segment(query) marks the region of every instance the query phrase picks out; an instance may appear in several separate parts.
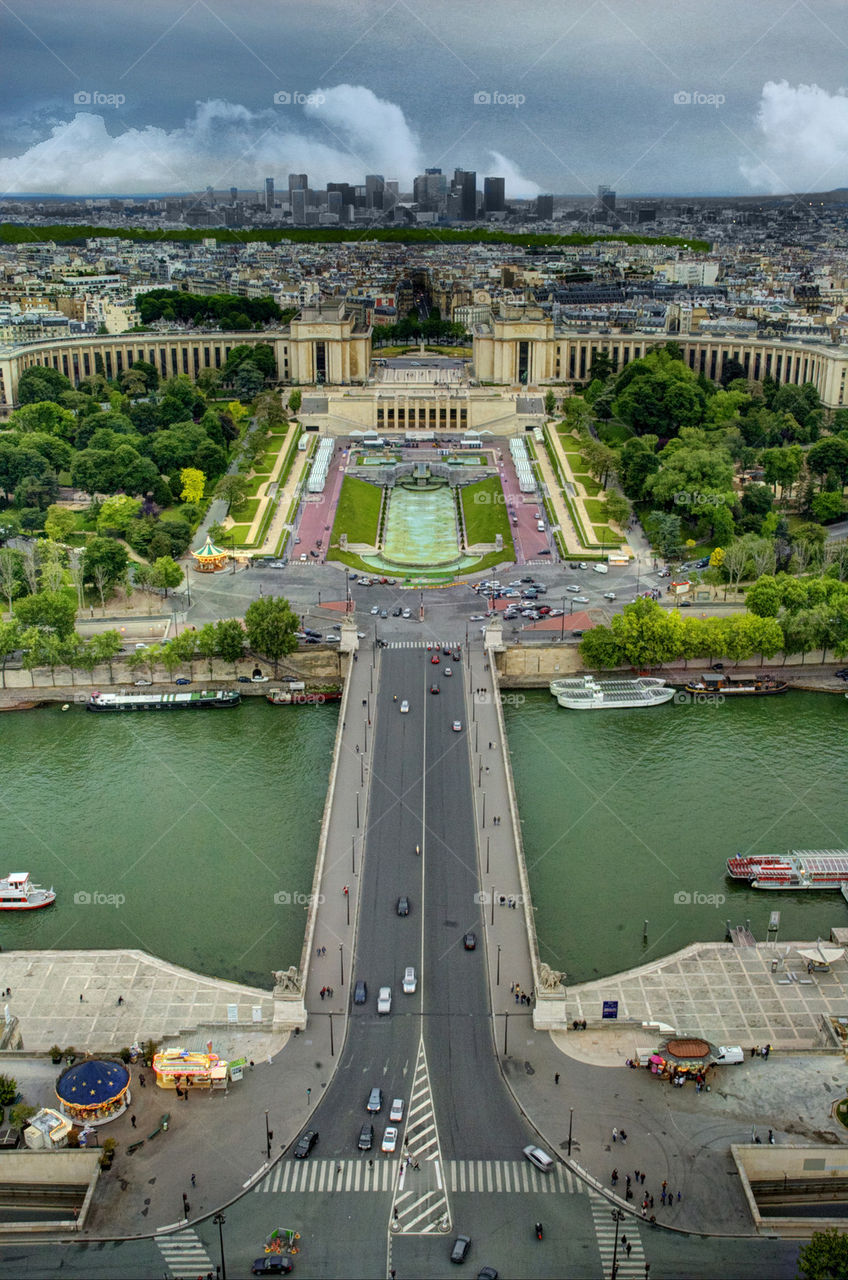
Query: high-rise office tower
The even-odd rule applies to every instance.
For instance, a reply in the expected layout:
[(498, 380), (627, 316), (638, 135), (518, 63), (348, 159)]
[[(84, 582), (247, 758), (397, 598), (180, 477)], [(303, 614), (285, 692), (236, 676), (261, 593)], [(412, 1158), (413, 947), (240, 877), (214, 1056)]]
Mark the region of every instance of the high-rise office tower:
[(230, 195), (231, 203), (233, 204), (237, 203), (238, 195), (238, 188), (234, 186), (230, 188)]
[(306, 219), (307, 197), (307, 192), (306, 188), (294, 188), (291, 192), (292, 222), (299, 224), (303, 224)]
[(475, 221), (477, 216), (476, 171), (464, 171), (460, 169), (455, 169), (452, 187), (452, 194), (458, 198), (459, 219), (463, 221)]
[(616, 208), (616, 192), (612, 189), (606, 186), (598, 186), (598, 203), (600, 208), (610, 213), (614, 213)]
[(385, 182), (383, 175), (374, 174), (370, 175), (366, 175), (365, 183), (366, 207), (370, 209), (382, 209), (383, 205), (383, 194)]
[(271, 177), (266, 177), (264, 184), (264, 201), (266, 214), (272, 212), (274, 205), (274, 179)]
[(505, 179), (501, 177), (485, 177), (484, 182), (484, 213), (502, 212), (505, 210)]
[(553, 194), (538, 195), (535, 202), (535, 212), (538, 219), (546, 221), (551, 221), (553, 217)]
[(290, 199), (293, 192), (298, 189), (308, 189), (308, 174), (298, 174), (290, 173), (288, 176), (288, 188)]

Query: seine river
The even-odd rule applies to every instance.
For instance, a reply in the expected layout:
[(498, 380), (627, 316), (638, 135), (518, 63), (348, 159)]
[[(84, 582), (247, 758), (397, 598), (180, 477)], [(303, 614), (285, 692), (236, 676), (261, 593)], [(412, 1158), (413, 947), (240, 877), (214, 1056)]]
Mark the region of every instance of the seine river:
[[(765, 939), (771, 910), (781, 910), (780, 937), (789, 940), (826, 938), (832, 925), (848, 926), (848, 907), (838, 892), (764, 893), (725, 878), (725, 859), (739, 852), (784, 853), (791, 848), (848, 848), (848, 809), (845, 799), (848, 770), (848, 704), (842, 696), (803, 694), (730, 700), (719, 706), (669, 703), (656, 708), (595, 713), (562, 710), (547, 692), (533, 692), (519, 705), (505, 708), (542, 958), (579, 982), (652, 960), (697, 940), (724, 940), (726, 919), (736, 926), (749, 920), (756, 939)], [(649, 920), (647, 946), (642, 942), (643, 922)]]
[[(3, 948), (137, 948), (198, 971), (270, 988), (271, 970), (299, 962), (306, 910), (297, 897), (310, 891), (339, 707), (276, 708), (255, 697), (235, 710), (147, 715), (94, 715), (77, 705), (65, 714), (58, 708), (2, 715), (3, 768), (0, 797), (4, 857), (2, 872), (28, 869), (37, 883), (57, 889), (57, 903), (47, 910), (2, 915)], [(275, 895), (289, 895), (291, 901), (275, 901)]]
[[(271, 970), (299, 962), (306, 913), (299, 895), (309, 894), (339, 707), (275, 708), (253, 698), (232, 712), (116, 717), (53, 709), (0, 716), (4, 753), (0, 798), (4, 855), (2, 871), (29, 870), (37, 882), (57, 889), (58, 903), (48, 911), (3, 914), (3, 948), (138, 948), (199, 971), (269, 988)], [(848, 907), (838, 893), (759, 894), (724, 878), (725, 859), (736, 852), (848, 847), (848, 809), (844, 801), (848, 756), (848, 705), (843, 697), (801, 694), (708, 706), (668, 704), (655, 709), (581, 714), (560, 709), (547, 692), (532, 692), (505, 711), (543, 960), (580, 981), (654, 959), (698, 939), (722, 940), (727, 917), (764, 938), (771, 909), (780, 909), (783, 939), (826, 937), (832, 924), (848, 925)], [(643, 920), (649, 920), (647, 946), (642, 941)]]

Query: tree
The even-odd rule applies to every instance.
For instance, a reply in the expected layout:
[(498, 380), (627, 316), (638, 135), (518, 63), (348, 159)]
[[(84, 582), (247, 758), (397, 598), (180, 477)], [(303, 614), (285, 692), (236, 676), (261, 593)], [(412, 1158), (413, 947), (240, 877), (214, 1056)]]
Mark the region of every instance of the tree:
[(165, 667), (170, 678), (173, 679), (175, 672), (181, 667), (183, 660), (179, 648), (172, 639), (161, 647), (159, 656), (161, 662)]
[(106, 499), (101, 506), (97, 521), (97, 528), (100, 533), (112, 532), (116, 534), (126, 534), (132, 522), (136, 520), (141, 510), (142, 503), (140, 499), (122, 495), (118, 495)]
[(811, 503), (812, 514), (817, 521), (822, 522), (838, 520), (844, 512), (844, 500), (841, 492), (830, 491), (820, 493), (814, 496)]
[(294, 388), (291, 392), (288, 398), (288, 406), (292, 413), (296, 415), (301, 408), (302, 400), (302, 393), (300, 388)]
[(250, 400), (261, 391), (264, 385), (264, 376), (252, 361), (245, 361), (239, 369), (234, 382), (234, 389), (241, 400)]
[(679, 516), (654, 509), (650, 513), (645, 522), (651, 536), (663, 558), (667, 560), (674, 559), (679, 552), (682, 540), (681, 521)]
[(25, 404), (10, 416), (9, 425), (12, 429), (26, 433), (35, 432), (66, 437), (71, 435), (76, 421), (73, 413), (50, 401)]
[(215, 490), (216, 496), (227, 501), (227, 515), (233, 506), (238, 507), (246, 499), (248, 486), (244, 477), (237, 474), (226, 474), (219, 480)]
[(762, 618), (776, 618), (781, 608), (781, 593), (773, 575), (762, 575), (749, 589), (746, 596), (747, 609), (750, 613)]
[(607, 626), (599, 625), (591, 629), (584, 637), (579, 646), (579, 651), (584, 665), (590, 669), (601, 670), (610, 670), (621, 666), (624, 661), (624, 650), (619, 640)]
[(71, 382), (64, 374), (47, 366), (35, 365), (24, 371), (18, 380), (17, 395), (18, 402), (22, 405), (49, 400), (55, 401), (63, 393), (71, 390)]
[(166, 599), (169, 588), (180, 586), (183, 580), (183, 573), (182, 569), (171, 556), (160, 556), (154, 562), (152, 568), (151, 584), (158, 588), (164, 588)]
[(64, 541), (70, 534), (76, 530), (78, 517), (77, 513), (59, 505), (55, 504), (48, 507), (44, 525), (48, 537), (58, 542)]
[(12, 603), (15, 596), (20, 593), (22, 586), (21, 576), (22, 572), (22, 558), (21, 553), (4, 546), (0, 551), (0, 590), (7, 600), (10, 613), (12, 609)]
[(845, 1280), (848, 1275), (848, 1235), (834, 1226), (822, 1231), (814, 1231), (808, 1244), (801, 1249), (798, 1259), (798, 1265), (805, 1280)]
[(556, 397), (555, 392), (549, 388), (545, 395), (544, 404), (545, 411), (548, 416), (553, 416), (556, 409)]
[(630, 504), (624, 496), (614, 490), (608, 493), (604, 506), (604, 515), (607, 520), (623, 528), (629, 519), (631, 511)]
[(271, 660), (274, 665), (274, 675), (277, 675), (279, 659), (297, 648), (295, 633), (299, 624), (297, 616), (293, 613), (287, 600), (281, 597), (264, 596), (249, 605), (245, 615), (245, 627), (251, 649)]
[(196, 633), (196, 647), (199, 654), (206, 660), (210, 678), (213, 674), (214, 659), (218, 652), (218, 637), (215, 624), (210, 622), (201, 627)]
[(56, 591), (43, 591), (26, 597), (18, 601), (15, 606), (15, 616), (23, 627), (32, 628), (43, 628), (52, 632), (61, 639), (70, 635), (74, 628), (77, 609), (76, 593), (71, 587)]
[(812, 446), (806, 453), (807, 469), (823, 483), (826, 477), (832, 472), (837, 478), (842, 489), (848, 478), (848, 442), (838, 437), (829, 437)]
[(232, 664), (236, 674), (238, 663), (244, 655), (246, 639), (244, 628), (238, 619), (222, 619), (216, 625), (216, 640), (219, 654), (224, 661)]
[(180, 478), (182, 487), (181, 498), (184, 502), (199, 503), (203, 497), (205, 486), (205, 474), (197, 468), (190, 467), (181, 469)]
[(88, 541), (83, 552), (82, 563), (83, 582), (96, 585), (95, 570), (103, 569), (102, 579), (104, 586), (111, 587), (125, 576), (129, 561), (128, 552), (122, 544), (110, 538), (96, 537)]
[(180, 657), (183, 663), (188, 663), (191, 677), (194, 675), (194, 662), (196, 654), (196, 633), (190, 629), (177, 633), (169, 643)]
[(5, 688), (5, 671), (8, 660), (21, 646), (21, 629), (19, 623), (13, 618), (11, 621), (0, 621), (0, 671), (2, 675), (2, 687)]

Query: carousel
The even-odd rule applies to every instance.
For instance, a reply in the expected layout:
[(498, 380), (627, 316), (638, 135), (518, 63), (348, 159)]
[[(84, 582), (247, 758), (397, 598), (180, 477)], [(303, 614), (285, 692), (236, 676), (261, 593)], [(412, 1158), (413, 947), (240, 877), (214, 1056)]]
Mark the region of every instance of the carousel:
[(208, 535), (206, 541), (200, 549), (190, 552), (195, 562), (195, 569), (199, 572), (215, 572), (225, 570), (230, 553), (216, 546)]
[(80, 1124), (96, 1125), (105, 1124), (123, 1114), (131, 1102), (130, 1083), (130, 1071), (122, 1061), (107, 1059), (87, 1059), (66, 1068), (59, 1077), (55, 1090), (62, 1115)]
[(715, 1062), (719, 1055), (717, 1047), (700, 1038), (671, 1038), (666, 1040), (650, 1058), (648, 1064), (652, 1073), (680, 1088), (687, 1080), (693, 1080), (696, 1084), (703, 1085), (706, 1079), (707, 1069)]

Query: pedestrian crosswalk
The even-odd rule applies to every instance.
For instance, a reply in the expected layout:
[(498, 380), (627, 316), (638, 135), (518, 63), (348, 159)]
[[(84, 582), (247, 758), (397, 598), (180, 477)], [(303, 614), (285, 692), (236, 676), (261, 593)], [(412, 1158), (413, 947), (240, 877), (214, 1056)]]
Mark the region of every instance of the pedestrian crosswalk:
[(454, 1192), (560, 1194), (574, 1194), (584, 1190), (584, 1185), (563, 1165), (557, 1163), (549, 1174), (543, 1174), (525, 1161), (464, 1160), (447, 1162), (445, 1169), (449, 1191)]
[[(383, 1193), (391, 1191), (399, 1174), (412, 1193), (431, 1178), (412, 1178), (412, 1173), (431, 1173), (425, 1164), (439, 1164), (445, 1189), (450, 1193), (573, 1194), (584, 1191), (584, 1185), (565, 1166), (557, 1164), (549, 1175), (543, 1174), (525, 1161), (465, 1160), (439, 1161), (432, 1114), (423, 1114), (423, 1108), (410, 1121), (401, 1158), (379, 1154), (340, 1159), (281, 1160), (254, 1188), (255, 1193), (285, 1194), (294, 1193), (374, 1192)], [(417, 1171), (405, 1162), (408, 1155), (420, 1164)]]
[(427, 640), (416, 639), (412, 640), (389, 640), (386, 647), (394, 649), (425, 649), (429, 646), (433, 652), (441, 652), (444, 647), (449, 647), (452, 653), (461, 649), (465, 641), (455, 639), (451, 640), (437, 640), (433, 639)]
[(173, 1234), (158, 1236), (156, 1242), (171, 1275), (176, 1280), (195, 1280), (198, 1275), (205, 1275), (216, 1270), (208, 1253), (195, 1231), (191, 1229), (184, 1229)]
[[(590, 1190), (589, 1195), (596, 1236), (604, 1275), (614, 1275), (619, 1280), (646, 1276), (646, 1265), (645, 1256), (636, 1220), (632, 1215), (626, 1214), (616, 1223), (616, 1211), (608, 1200)], [(613, 1272), (613, 1260), (615, 1256), (615, 1268)]]
[(393, 1189), (397, 1168), (397, 1158), (384, 1155), (377, 1151), (371, 1157), (366, 1153), (359, 1157), (339, 1160), (321, 1159), (290, 1159), (279, 1162), (254, 1188), (255, 1193), (287, 1194), (299, 1192), (317, 1193), (352, 1192), (389, 1192)]

